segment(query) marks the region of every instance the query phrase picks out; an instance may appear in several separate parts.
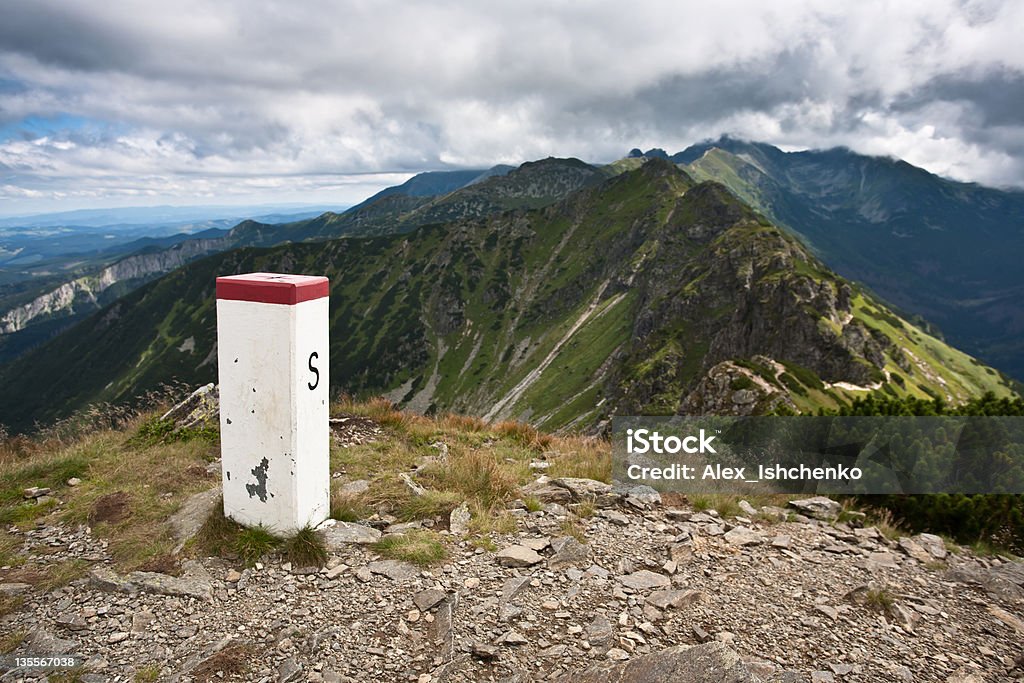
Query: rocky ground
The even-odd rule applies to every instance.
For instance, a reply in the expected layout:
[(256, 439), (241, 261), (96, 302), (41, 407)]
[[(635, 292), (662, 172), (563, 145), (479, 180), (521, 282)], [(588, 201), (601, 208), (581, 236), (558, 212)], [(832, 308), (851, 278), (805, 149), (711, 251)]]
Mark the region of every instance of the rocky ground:
[[(25, 601), (0, 621), (0, 639), (17, 655), (77, 654), (87, 664), (62, 681), (406, 681), (419, 683), (487, 681), (624, 681), (730, 683), (745, 681), (875, 682), (886, 681), (971, 683), (1024, 680), (1024, 563), (975, 556), (929, 535), (891, 539), (847, 513), (838, 523), (839, 505), (821, 497), (784, 509), (740, 504), (741, 515), (725, 519), (713, 510), (696, 511), (681, 497), (663, 499), (650, 488), (623, 489), (591, 480), (539, 478), (509, 505), (517, 530), (495, 536), (492, 549), (477, 548), (465, 535), (465, 508), (457, 509), (449, 519), (423, 521), (441, 531), (451, 551), (446, 562), (426, 568), (382, 558), (370, 546), (376, 540), (417, 527), (375, 515), (359, 524), (338, 523), (319, 532), (331, 553), (325, 568), (291, 566), (273, 555), (245, 570), (220, 558), (183, 559), (177, 576), (148, 571), (115, 572), (106, 543), (86, 529), (42, 523), (27, 531), (11, 527), (26, 561), (21, 573), (71, 559), (87, 565), (88, 575), (47, 593), (26, 583), (2, 583), (0, 592)], [(182, 538), (194, 533), (218, 499), (214, 491), (195, 495), (170, 524)], [(380, 430), (372, 421), (354, 417), (331, 421), (335, 437), (342, 447), (378, 438)], [(10, 669), (0, 681), (45, 680), (46, 674)]]
[[(181, 578), (140, 571), (122, 577), (106, 566), (104, 548), (86, 529), (43, 527), (23, 533), (24, 552), (45, 562), (72, 555), (95, 563), (89, 577), (47, 594), (30, 593), (26, 587), (4, 585), (5, 593), (26, 592), (24, 609), (6, 618), (3, 630), (27, 634), (19, 653), (82, 654), (88, 661), (82, 680), (141, 680), (140, 673), (164, 680), (243, 679), (273, 681), (520, 681), (568, 678), (592, 665), (636, 661), (679, 645), (724, 644), (667, 652), (678, 659), (700, 653), (725, 662), (734, 650), (743, 661), (731, 665), (737, 677), (694, 680), (895, 681), (1024, 681), (1024, 566), (948, 552), (940, 539), (926, 536), (889, 541), (874, 530), (789, 515), (772, 508), (724, 521), (713, 512), (668, 507), (649, 495), (622, 496), (595, 481), (542, 481), (530, 491), (549, 502), (541, 512), (517, 507), (518, 532), (501, 537), (498, 552), (485, 551), (453, 538), (454, 552), (447, 563), (427, 570), (377, 556), (364, 545), (382, 533), (368, 526), (341, 524), (325, 533), (333, 554), (323, 570), (284, 565), (271, 559), (240, 572), (218, 558), (185, 563)], [(578, 522), (584, 544), (565, 534), (568, 507), (583, 496), (597, 499), (597, 514)], [(34, 680), (32, 675), (12, 670), (1, 680)]]

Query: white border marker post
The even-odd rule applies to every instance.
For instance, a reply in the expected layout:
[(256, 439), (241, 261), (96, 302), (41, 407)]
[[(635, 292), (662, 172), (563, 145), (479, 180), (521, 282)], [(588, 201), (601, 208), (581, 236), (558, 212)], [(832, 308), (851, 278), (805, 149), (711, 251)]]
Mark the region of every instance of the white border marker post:
[(328, 299), (329, 285), (327, 277), (256, 273), (216, 278), (222, 474), (225, 516), (247, 526), (262, 525), (277, 533), (288, 533), (323, 522), (329, 515)]

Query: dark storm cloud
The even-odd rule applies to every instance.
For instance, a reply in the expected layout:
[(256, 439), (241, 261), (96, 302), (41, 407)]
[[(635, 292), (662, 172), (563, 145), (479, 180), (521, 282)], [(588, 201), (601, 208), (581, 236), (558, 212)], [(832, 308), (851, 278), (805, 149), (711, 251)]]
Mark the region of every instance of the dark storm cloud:
[(895, 111), (911, 111), (925, 107), (936, 102), (949, 102), (963, 105), (969, 112), (973, 124), (979, 127), (994, 126), (1021, 126), (1024, 122), (1024, 72), (1001, 69), (994, 72), (974, 76), (962, 73), (940, 74), (897, 100), (894, 104)]
[[(634, 3), (467, 2), (379, 2), (207, 0), (145, 1), (12, 0), (0, 20), (0, 165), (25, 170), (0, 182), (0, 198), (152, 196), (179, 198), (257, 192), (362, 192), (366, 184), (353, 175), (514, 162), (554, 154), (608, 162), (635, 146), (680, 149), (696, 140), (728, 133), (793, 148), (845, 145), (857, 151), (901, 157), (939, 173), (992, 184), (1024, 186), (1024, 57), (1017, 33), (1024, 20), (1024, 5), (1015, 2), (941, 0), (920, 4), (866, 0), (852, 5), (812, 1), (783, 4), (736, 0), (707, 5), (639, 0)], [(22, 122), (40, 117), (75, 121), (61, 130), (18, 130)]]

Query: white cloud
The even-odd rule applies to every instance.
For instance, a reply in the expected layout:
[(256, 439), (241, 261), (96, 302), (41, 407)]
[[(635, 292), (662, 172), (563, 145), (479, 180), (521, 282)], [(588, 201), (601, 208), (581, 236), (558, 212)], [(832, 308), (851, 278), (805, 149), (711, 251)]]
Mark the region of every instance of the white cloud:
[[(900, 1), (770, 3), (736, 0), (697, 5), (667, 1), (574, 3), (341, 2), (318, 0), (300, 3), (194, 0), (178, 3), (113, 0), (100, 4), (61, 0), (13, 0), (0, 27), (0, 126), (32, 116), (71, 115), (96, 124), (49, 132), (33, 145), (16, 137), (0, 143), (0, 183), (48, 196), (140, 192), (182, 199), (258, 191), (325, 193), (372, 185), (341, 180), (350, 174), (404, 173), (453, 165), (483, 166), (556, 154), (607, 162), (635, 145), (677, 148), (725, 132), (796, 148), (847, 145), (860, 152), (895, 155), (953, 177), (1003, 185), (1024, 185), (1024, 121), (1017, 112), (994, 128), (987, 118), (990, 110), (1024, 111), (1024, 52), (1018, 48), (1024, 4), (1012, 2)], [(944, 83), (978, 83), (999, 76), (1011, 90), (996, 104), (981, 90), (950, 89)]]

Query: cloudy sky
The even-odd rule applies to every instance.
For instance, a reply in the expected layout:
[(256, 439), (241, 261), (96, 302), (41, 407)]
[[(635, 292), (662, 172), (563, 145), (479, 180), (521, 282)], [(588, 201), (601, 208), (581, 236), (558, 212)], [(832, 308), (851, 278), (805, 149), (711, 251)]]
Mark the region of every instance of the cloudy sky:
[(671, 152), (724, 133), (798, 149), (845, 145), (863, 153), (898, 156), (942, 175), (999, 186), (1024, 186), (1024, 3), (988, 1), (745, 2), (517, 0), (513, 2), (342, 0), (103, 0), (6, 0), (0, 20), (0, 214), (118, 205), (308, 201), (352, 203), (417, 171), (511, 163), (553, 155), (605, 163), (636, 147), (662, 147)]

